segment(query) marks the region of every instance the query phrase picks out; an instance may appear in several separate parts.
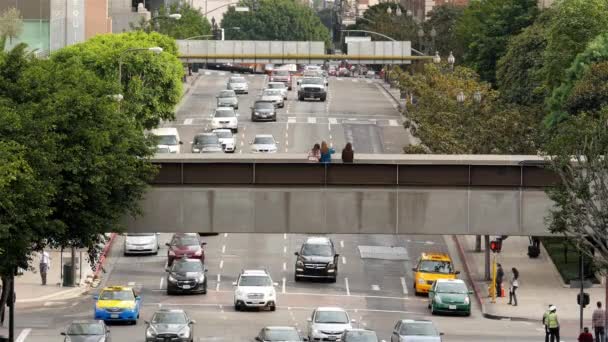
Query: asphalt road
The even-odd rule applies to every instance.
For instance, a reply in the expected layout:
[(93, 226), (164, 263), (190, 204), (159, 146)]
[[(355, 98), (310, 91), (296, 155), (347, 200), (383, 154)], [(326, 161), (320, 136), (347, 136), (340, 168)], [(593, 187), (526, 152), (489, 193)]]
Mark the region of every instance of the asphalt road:
[[(244, 75), (249, 83), (249, 94), (239, 94), (239, 131), (237, 135), (237, 152), (250, 152), (249, 144), (256, 134), (272, 134), (279, 143), (279, 152), (308, 152), (315, 142), (326, 141), (339, 152), (347, 142), (352, 142), (357, 153), (401, 153), (403, 146), (409, 144), (410, 138), (402, 126), (402, 119), (391, 98), (380, 86), (377, 80), (358, 78), (329, 78), (328, 99), (323, 103), (317, 100), (297, 101), (296, 87), (289, 93), (285, 108), (278, 109), (277, 122), (250, 122), (250, 107), (265, 87), (267, 80), (266, 75)], [(164, 127), (177, 127), (184, 144), (181, 149), (182, 153), (190, 153), (192, 137), (196, 134), (210, 130), (210, 116), (216, 107), (216, 97), (220, 90), (224, 89), (231, 73), (225, 72), (200, 70), (200, 77), (188, 95), (184, 97), (178, 108), (175, 121), (162, 123)]]

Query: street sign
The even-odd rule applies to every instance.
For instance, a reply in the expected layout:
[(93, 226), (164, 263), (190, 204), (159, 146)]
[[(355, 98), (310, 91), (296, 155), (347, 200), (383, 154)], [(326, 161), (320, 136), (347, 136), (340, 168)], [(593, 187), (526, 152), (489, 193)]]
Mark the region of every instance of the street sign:
[(238, 12), (247, 12), (249, 11), (249, 7), (243, 6), (239, 6), (241, 7), (235, 7), (235, 11)]

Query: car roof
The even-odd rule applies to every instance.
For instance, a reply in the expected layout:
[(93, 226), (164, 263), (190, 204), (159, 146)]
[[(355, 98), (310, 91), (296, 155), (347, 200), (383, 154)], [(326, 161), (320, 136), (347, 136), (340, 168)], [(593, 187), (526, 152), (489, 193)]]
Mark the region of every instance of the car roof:
[(342, 308), (338, 307), (318, 307), (317, 306), (316, 311), (339, 311), (346, 312), (346, 310)]
[(229, 129), (215, 129), (211, 132), (217, 133), (215, 132), (220, 133), (224, 133), (229, 132), (227, 133), (231, 133), (233, 132)]
[(230, 107), (218, 107), (217, 106), (216, 111), (221, 110), (229, 110), (234, 111), (234, 108)]
[(325, 237), (309, 237), (305, 240), (305, 244), (327, 244), (327, 245), (331, 244), (331, 240), (329, 238)]
[(269, 134), (256, 134), (254, 138), (270, 137), (274, 139), (273, 135)]
[(177, 128), (171, 127), (165, 127), (163, 128), (156, 128), (151, 130), (150, 132), (155, 135), (159, 136), (164, 135), (177, 135), (178, 131)]
[(265, 330), (298, 330), (294, 327), (290, 326), (268, 326), (263, 328)]
[(424, 260), (429, 260), (446, 261), (450, 261), (451, 263), (451, 259), (448, 254), (444, 253), (430, 252), (432, 253), (422, 253), (421, 255), (421, 259)]
[(201, 136), (215, 136), (215, 133), (211, 132), (206, 132), (202, 133), (198, 133), (194, 136), (196, 137)]
[(72, 324), (89, 324), (96, 323), (101, 324), (106, 323), (102, 320), (98, 320), (88, 319), (89, 320), (83, 319), (85, 320), (75, 320), (69, 323)]
[(461, 279), (438, 279), (434, 282), (441, 283), (447, 283), (451, 282), (452, 283), (461, 283), (465, 284), (465, 282)]
[(127, 291), (131, 290), (132, 292), (133, 288), (132, 287), (122, 286), (107, 286), (102, 289), (102, 291)]
[(275, 85), (281, 85), (285, 86), (285, 83), (283, 82), (268, 82), (268, 85), (272, 84)]
[(252, 269), (250, 270), (243, 270), (241, 274), (244, 275), (250, 275), (255, 276), (268, 275), (267, 271), (259, 269)]
[(423, 320), (405, 319), (404, 319), (399, 320), (403, 323), (425, 323), (432, 324), (434, 323), (430, 320)]
[(155, 311), (154, 313), (165, 312), (181, 313), (185, 313), (185, 310), (181, 309), (170, 309), (162, 308), (160, 309)]

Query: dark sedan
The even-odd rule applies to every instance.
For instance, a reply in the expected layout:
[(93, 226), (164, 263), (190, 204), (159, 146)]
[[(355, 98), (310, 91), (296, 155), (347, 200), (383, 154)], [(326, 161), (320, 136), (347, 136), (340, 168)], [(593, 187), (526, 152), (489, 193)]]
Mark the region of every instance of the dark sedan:
[(168, 341), (175, 342), (194, 342), (194, 333), (193, 326), (196, 322), (189, 318), (185, 311), (178, 309), (161, 309), (153, 314), (151, 321), (145, 322), (147, 326), (145, 332), (146, 342), (164, 342)]
[(110, 342), (110, 331), (102, 320), (77, 320), (79, 321), (74, 321), (67, 327), (66, 331), (61, 333), (61, 335), (65, 336), (64, 341), (67, 342)]
[(276, 116), (276, 109), (275, 104), (271, 101), (256, 101), (251, 108), (251, 121), (276, 121), (277, 117)]
[(177, 233), (172, 236), (171, 242), (166, 244), (168, 247), (168, 266), (172, 266), (174, 260), (183, 258), (200, 259), (204, 263), (205, 256), (203, 247), (206, 243), (200, 241), (198, 234), (192, 233)]
[(167, 294), (169, 295), (177, 293), (207, 293), (207, 283), (206, 274), (207, 270), (199, 260), (195, 259), (180, 259), (175, 261), (171, 267), (167, 267)]

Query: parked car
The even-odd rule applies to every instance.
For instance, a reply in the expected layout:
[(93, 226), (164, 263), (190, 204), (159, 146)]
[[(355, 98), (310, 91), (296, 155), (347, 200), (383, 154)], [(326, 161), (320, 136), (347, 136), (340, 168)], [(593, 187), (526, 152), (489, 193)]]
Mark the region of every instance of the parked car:
[(70, 323), (67, 327), (65, 331), (60, 334), (65, 336), (64, 342), (111, 342), (110, 330), (106, 325), (103, 320), (77, 320)]
[(178, 309), (160, 309), (153, 314), (150, 321), (146, 321), (145, 338), (145, 342), (157, 342), (161, 341), (182, 342), (193, 342), (195, 339), (193, 326), (196, 322), (189, 317), (184, 310)]
[(251, 144), (251, 151), (254, 153), (276, 153), (278, 148), (277, 146), (278, 144), (272, 135), (266, 134), (257, 134)]
[(212, 117), (211, 125), (212, 129), (216, 129), (223, 128), (230, 129), (234, 132), (238, 132), (238, 115), (235, 110), (231, 107), (218, 107), (215, 111)]
[(124, 255), (137, 254), (158, 254), (159, 246), (158, 233), (129, 233), (125, 234), (124, 247)]
[(405, 319), (397, 321), (391, 336), (391, 342), (441, 342), (443, 333), (438, 332), (432, 321), (428, 320), (418, 320)]
[(238, 98), (234, 90), (221, 90), (217, 97), (217, 107), (232, 107), (236, 109), (240, 108), (239, 107), (238, 102)]
[(470, 317), (471, 309), (471, 304), (470, 295), (472, 293), (462, 279), (437, 279), (429, 292), (429, 307), (431, 310), (431, 314), (442, 313), (459, 313)]
[(231, 130), (229, 129), (216, 129), (212, 132), (217, 135), (218, 138), (222, 148), (224, 152), (229, 153), (234, 153), (236, 149), (236, 145), (235, 138)]
[(207, 294), (207, 279), (206, 274), (207, 270), (202, 262), (197, 259), (191, 259), (183, 258), (175, 261), (171, 266), (166, 268), (167, 276), (167, 294), (169, 295), (179, 293), (198, 293)]
[(234, 306), (236, 311), (240, 311), (246, 308), (267, 308), (271, 311), (276, 311), (276, 292), (274, 286), (279, 285), (273, 282), (267, 271), (263, 270), (243, 270), (236, 282), (233, 283), (234, 288)]
[(251, 121), (276, 121), (277, 119), (276, 112), (276, 108), (274, 102), (270, 101), (257, 100), (251, 108)]
[(169, 247), (167, 252), (168, 260), (167, 265), (171, 266), (176, 259), (186, 258), (199, 259), (204, 263), (205, 255), (204, 250), (205, 242), (200, 241), (198, 234), (192, 233), (175, 233), (169, 243), (165, 243), (167, 247)]

